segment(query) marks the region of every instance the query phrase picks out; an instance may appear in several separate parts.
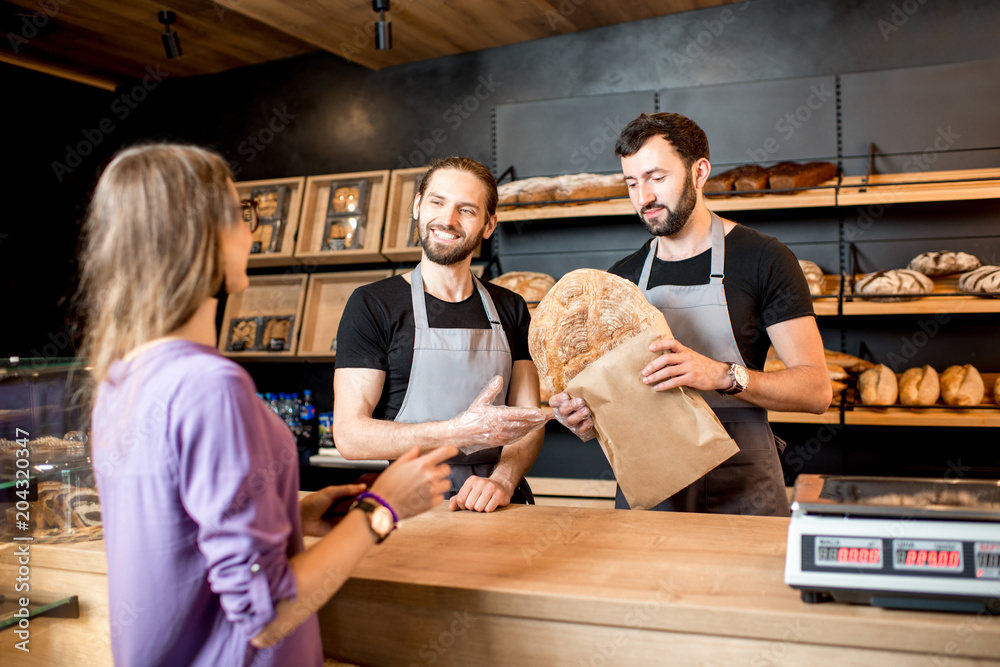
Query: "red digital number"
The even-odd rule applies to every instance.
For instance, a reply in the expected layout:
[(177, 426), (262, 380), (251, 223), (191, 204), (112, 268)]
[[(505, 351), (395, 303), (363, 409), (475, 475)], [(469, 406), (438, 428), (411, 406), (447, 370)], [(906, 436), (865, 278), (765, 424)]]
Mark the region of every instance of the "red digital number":
[(934, 550), (927, 552), (927, 565), (931, 567), (937, 566), (938, 562), (937, 558), (938, 554)]
[(917, 557), (917, 553), (916, 550), (908, 550), (905, 562), (906, 565), (909, 566), (915, 565)]
[(859, 558), (858, 563), (868, 563), (869, 559), (869, 550), (865, 548), (861, 548), (859, 551)]
[(919, 550), (917, 553), (916, 566), (925, 566), (927, 562), (928, 551), (924, 550)]
[(951, 551), (949, 557), (948, 562), (948, 566), (952, 568), (958, 568), (960, 565), (960, 558), (961, 554), (957, 551)]
[(878, 548), (874, 548), (870, 550), (870, 562), (874, 563), (878, 563), (880, 560), (880, 552)]
[(848, 552), (849, 550), (845, 547), (840, 547), (837, 552), (837, 562), (847, 562), (848, 556)]
[(851, 547), (849, 551), (848, 562), (854, 563), (858, 563), (859, 553), (859, 549), (855, 547)]

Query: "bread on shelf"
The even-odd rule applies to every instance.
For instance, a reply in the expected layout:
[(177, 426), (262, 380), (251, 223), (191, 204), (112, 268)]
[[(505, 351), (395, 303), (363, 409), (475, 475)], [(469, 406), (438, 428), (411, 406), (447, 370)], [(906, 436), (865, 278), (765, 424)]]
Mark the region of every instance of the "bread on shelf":
[(835, 177), (838, 169), (835, 163), (816, 161), (803, 164), (794, 162), (781, 162), (768, 169), (768, 189), (783, 189), (808, 188), (817, 186)]
[(858, 382), (858, 387), (862, 403), (866, 405), (883, 406), (890, 406), (896, 403), (898, 396), (898, 387), (896, 375), (891, 369), (881, 363), (861, 373)]
[(949, 366), (942, 374), (940, 379), (941, 395), (945, 403), (949, 405), (965, 407), (976, 406), (982, 402), (985, 395), (985, 385), (977, 369), (970, 364)]
[(529, 305), (529, 310), (532, 304), (537, 304), (548, 292), (556, 282), (553, 277), (545, 273), (525, 271), (506, 272), (490, 281), (493, 283), (499, 285), (520, 295)]
[(961, 291), (971, 293), (1000, 293), (1000, 266), (986, 265), (966, 273), (962, 274), (959, 279), (958, 286)]
[(933, 292), (934, 288), (933, 281), (922, 273), (908, 269), (892, 269), (874, 272), (866, 275), (856, 282), (854, 289), (855, 294), (870, 296), (872, 301), (882, 301), (886, 302), (915, 300)]
[(975, 256), (962, 252), (947, 251), (923, 252), (911, 260), (907, 268), (924, 274), (933, 277), (969, 272), (980, 267), (981, 263)]
[(922, 367), (911, 368), (905, 371), (899, 381), (899, 399), (901, 404), (907, 406), (931, 405), (937, 402), (940, 395), (940, 382), (938, 374), (933, 367), (926, 365)]
[(814, 262), (807, 260), (798, 260), (800, 267), (805, 275), (811, 296), (820, 296), (824, 294), (825, 290), (825, 277), (821, 268)]
[(587, 173), (580, 173), (548, 177), (544, 176), (525, 178), (498, 186), (498, 204), (507, 205), (518, 203), (525, 204), (552, 202), (566, 202), (613, 198), (623, 198), (629, 195), (621, 174), (606, 175)]

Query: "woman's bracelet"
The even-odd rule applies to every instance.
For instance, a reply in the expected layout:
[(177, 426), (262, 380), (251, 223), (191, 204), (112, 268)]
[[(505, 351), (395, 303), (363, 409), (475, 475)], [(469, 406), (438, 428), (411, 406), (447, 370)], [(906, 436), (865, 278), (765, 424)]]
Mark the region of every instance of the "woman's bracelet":
[(388, 509), (392, 515), (395, 524), (399, 524), (399, 519), (397, 514), (391, 505), (384, 499), (378, 495), (368, 491), (365, 491), (357, 496), (357, 500), (361, 500), (365, 498), (370, 498), (376, 501)]

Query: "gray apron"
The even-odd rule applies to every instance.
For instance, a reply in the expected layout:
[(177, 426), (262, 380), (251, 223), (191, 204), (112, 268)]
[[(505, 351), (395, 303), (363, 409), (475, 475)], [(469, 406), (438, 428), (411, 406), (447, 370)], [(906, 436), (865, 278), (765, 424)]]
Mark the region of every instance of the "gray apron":
[[(741, 450), (699, 480), (655, 506), (652, 510), (779, 516), (789, 517), (789, 508), (775, 439), (767, 420), (767, 411), (732, 396), (711, 391), (700, 392)], [(746, 366), (734, 336), (724, 289), (725, 235), (722, 220), (713, 212), (711, 227), (712, 241), (710, 283), (702, 285), (666, 285), (647, 288), (657, 247), (654, 239), (642, 270), (638, 285), (650, 303), (663, 313), (675, 338), (684, 345), (711, 359), (724, 362), (735, 362)], [(619, 487), (615, 508), (629, 508)]]
[[(460, 329), (430, 328), (428, 318), (420, 264), (411, 273), (411, 290), (415, 329), (411, 370), (406, 393), (395, 421), (402, 423), (419, 423), (448, 420), (465, 411), (492, 377), (499, 374), (504, 378), (503, 388), (495, 400), (495, 404), (504, 404), (512, 372), (512, 357), (505, 333), (492, 298), (477, 278), (472, 276), (491, 325), (491, 329)], [(452, 486), (445, 498), (455, 495), (470, 476), (490, 477), (503, 449), (494, 447), (467, 454), (461, 453), (447, 462), (451, 467), (450, 479)], [(516, 503), (533, 502), (532, 492), (523, 478), (510, 501)]]

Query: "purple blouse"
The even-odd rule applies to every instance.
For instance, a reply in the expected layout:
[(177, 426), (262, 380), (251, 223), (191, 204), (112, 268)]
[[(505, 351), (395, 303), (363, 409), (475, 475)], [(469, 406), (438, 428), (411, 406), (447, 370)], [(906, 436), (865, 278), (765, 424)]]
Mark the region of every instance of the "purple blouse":
[(116, 362), (100, 387), (92, 417), (93, 461), (101, 501), (108, 565), (112, 649), (116, 666), (321, 665), (323, 661), (318, 622), (315, 614), (275, 647), (259, 651), (248, 644), (274, 616), (274, 607), (279, 599), (296, 597), (296, 584), (288, 559), (303, 550), (298, 499), (299, 472), (294, 439), (285, 424), (256, 396), (254, 382), (243, 369), (210, 347), (179, 339), (155, 346), (128, 362)]

